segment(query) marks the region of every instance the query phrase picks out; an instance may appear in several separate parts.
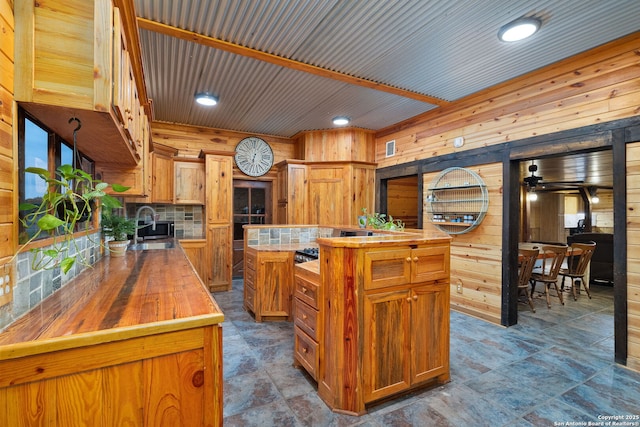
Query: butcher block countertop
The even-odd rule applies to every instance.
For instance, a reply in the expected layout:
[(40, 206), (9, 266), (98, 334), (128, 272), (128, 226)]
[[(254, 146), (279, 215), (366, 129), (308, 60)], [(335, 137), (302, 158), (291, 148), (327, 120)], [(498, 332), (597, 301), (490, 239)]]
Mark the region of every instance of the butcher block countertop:
[(140, 251), (127, 251), (123, 258), (106, 256), (95, 264), (0, 333), (0, 361), (61, 350), (135, 338), (217, 324), (224, 320), (223, 313), (193, 270), (182, 249), (178, 247), (169, 249)]

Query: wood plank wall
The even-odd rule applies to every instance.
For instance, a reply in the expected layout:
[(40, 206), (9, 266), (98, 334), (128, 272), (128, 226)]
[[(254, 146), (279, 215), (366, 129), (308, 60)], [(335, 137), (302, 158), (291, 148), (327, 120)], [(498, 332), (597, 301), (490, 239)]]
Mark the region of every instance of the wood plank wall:
[(418, 176), (412, 176), (387, 181), (387, 214), (396, 219), (402, 220), (407, 228), (418, 228), (418, 197), (416, 189), (418, 188)]
[(627, 181), (627, 269), (628, 339), (628, 350), (627, 366), (640, 372), (640, 142), (627, 145), (627, 168), (626, 173)]
[[(489, 208), (487, 214), (481, 223), (476, 229), (464, 234), (452, 235), (450, 262), (450, 280), (451, 298), (450, 303), (452, 308), (478, 316), (495, 323), (500, 323), (502, 286), (501, 279), (502, 266), (501, 262), (502, 254), (502, 164), (498, 163), (477, 166), (470, 169), (477, 173), (483, 180), (488, 189), (489, 199)], [(429, 186), (439, 173), (428, 173), (423, 175), (424, 201)], [(461, 283), (462, 293), (458, 293), (458, 287)], [(427, 213), (427, 205), (422, 210)], [(424, 224), (430, 224), (426, 218)], [(479, 234), (482, 238), (478, 239)]]
[[(13, 298), (13, 288), (14, 269), (11, 262), (11, 258), (16, 249), (16, 230), (15, 217), (17, 197), (17, 175), (16, 170), (17, 154), (14, 150), (13, 127), (14, 105), (13, 99), (14, 75), (14, 30), (13, 5), (7, 0), (0, 0), (0, 275), (2, 282), (0, 296), (0, 317), (0, 324), (4, 324), (1, 318), (10, 316), (10, 303)], [(7, 275), (10, 279), (9, 283), (5, 283)]]
[(368, 130), (353, 128), (310, 131), (301, 132), (294, 137), (299, 145), (301, 157), (295, 157), (308, 161), (357, 161), (374, 162), (375, 155), (374, 146), (374, 133)]
[[(376, 133), (376, 159), (379, 168), (398, 165), (428, 158), (436, 158), (459, 151), (489, 147), (493, 145), (640, 115), (640, 53), (640, 32), (639, 32), (486, 90), (380, 131)], [(501, 197), (492, 196), (488, 216), (480, 227), (465, 236), (456, 237), (452, 245), (452, 306), (495, 321), (500, 322), (500, 281), (502, 229), (502, 208)], [(629, 272), (629, 362), (640, 369), (640, 275), (640, 270)], [(630, 243), (628, 266), (639, 265), (640, 241), (637, 224), (631, 223), (628, 233)], [(492, 193), (496, 193), (497, 177), (494, 164), (488, 171), (481, 167), (478, 173), (489, 183)], [(394, 157), (385, 158), (385, 143), (395, 139), (397, 152)], [(629, 188), (628, 196), (631, 206), (640, 203), (640, 191)], [(464, 136), (465, 144), (460, 150), (453, 147), (453, 138)], [(479, 260), (483, 263), (481, 276), (468, 268)], [(457, 278), (463, 281), (462, 298), (454, 291)], [(430, 173), (425, 179), (425, 188), (434, 175)], [(469, 293), (463, 283), (471, 283)], [(496, 272), (488, 283), (489, 277), (491, 271)]]

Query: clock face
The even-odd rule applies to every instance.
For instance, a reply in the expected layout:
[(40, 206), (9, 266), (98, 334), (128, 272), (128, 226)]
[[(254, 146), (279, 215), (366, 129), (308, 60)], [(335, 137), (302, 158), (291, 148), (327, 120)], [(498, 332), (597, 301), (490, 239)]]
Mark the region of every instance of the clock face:
[(274, 157), (273, 152), (269, 144), (260, 138), (256, 137), (249, 137), (242, 140), (237, 144), (236, 149), (235, 160), (236, 164), (241, 171), (247, 175), (256, 177), (266, 174), (270, 169), (274, 162)]

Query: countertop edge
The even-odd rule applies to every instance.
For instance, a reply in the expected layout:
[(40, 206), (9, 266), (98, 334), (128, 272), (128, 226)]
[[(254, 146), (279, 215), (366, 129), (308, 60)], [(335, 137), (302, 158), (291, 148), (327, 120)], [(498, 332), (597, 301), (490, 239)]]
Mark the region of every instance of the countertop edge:
[(124, 327), (118, 327), (92, 332), (80, 333), (46, 339), (29, 341), (11, 344), (0, 345), (0, 361), (76, 348), (89, 346), (166, 333), (219, 324), (224, 321), (224, 316), (221, 312), (212, 314), (197, 316), (169, 321), (154, 322)]

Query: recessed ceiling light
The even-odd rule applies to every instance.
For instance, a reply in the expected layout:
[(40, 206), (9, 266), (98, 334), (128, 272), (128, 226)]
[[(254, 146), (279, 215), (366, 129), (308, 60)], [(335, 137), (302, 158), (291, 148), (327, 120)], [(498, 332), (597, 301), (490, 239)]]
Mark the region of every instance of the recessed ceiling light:
[(347, 124), (351, 121), (350, 120), (348, 117), (342, 116), (338, 116), (333, 118), (333, 124), (335, 125), (342, 126)]
[(211, 94), (207, 92), (203, 92), (195, 95), (195, 99), (198, 104), (205, 106), (213, 106), (217, 104), (218, 102), (218, 98)]
[(541, 22), (538, 18), (521, 18), (503, 26), (498, 33), (498, 37), (501, 41), (512, 42), (522, 40), (533, 35), (540, 28)]

